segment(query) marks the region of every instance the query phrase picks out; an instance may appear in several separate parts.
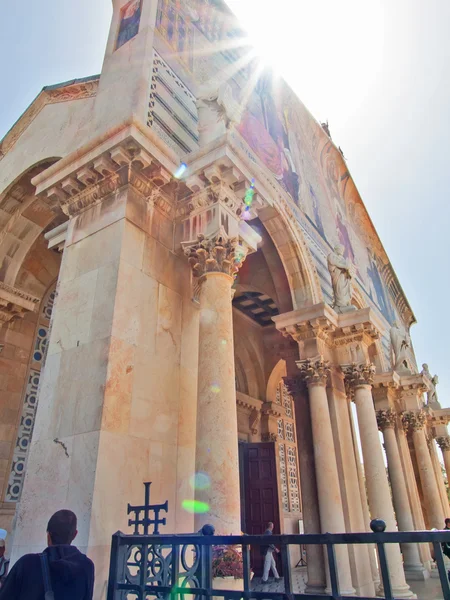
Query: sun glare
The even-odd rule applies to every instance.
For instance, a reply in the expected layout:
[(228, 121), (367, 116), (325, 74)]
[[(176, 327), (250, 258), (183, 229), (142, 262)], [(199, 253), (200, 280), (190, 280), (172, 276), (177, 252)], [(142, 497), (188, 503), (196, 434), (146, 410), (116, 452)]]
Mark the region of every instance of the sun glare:
[(344, 118), (352, 113), (369, 93), (377, 74), (382, 67), (384, 18), (381, 1), (344, 0), (340, 2), (332, 0), (226, 0), (241, 21), (264, 64), (271, 67), (288, 81), (311, 111), (319, 118), (325, 118), (330, 110), (338, 111)]

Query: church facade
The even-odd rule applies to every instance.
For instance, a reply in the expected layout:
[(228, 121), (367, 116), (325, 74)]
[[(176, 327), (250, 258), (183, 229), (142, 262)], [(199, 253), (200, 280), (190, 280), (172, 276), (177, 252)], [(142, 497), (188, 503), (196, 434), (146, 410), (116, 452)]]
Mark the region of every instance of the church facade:
[[(244, 34), (222, 0), (113, 0), (113, 17), (101, 75), (45, 87), (0, 143), (0, 479), (1, 483), (0, 526), (9, 532), (13, 560), (26, 552), (42, 550), (47, 519), (56, 510), (69, 507), (79, 516), (78, 546), (96, 562), (96, 599), (105, 597), (111, 535), (119, 529), (128, 532), (127, 504), (140, 501), (143, 482), (152, 481), (152, 499), (169, 504), (166, 532), (191, 532), (210, 522), (218, 533), (261, 533), (270, 519), (279, 533), (367, 532), (371, 518), (383, 518), (389, 530), (441, 529), (450, 510), (438, 444), (450, 477), (449, 409), (442, 408), (436, 394), (437, 377), (417, 365), (409, 332), (416, 320), (342, 156), (325, 124), (318, 124), (288, 86), (262, 67), (243, 41)], [(336, 548), (341, 589), (349, 594), (375, 595), (381, 585), (373, 547)], [(429, 578), (433, 560), (427, 545), (388, 549), (395, 598), (413, 598), (407, 580)], [(321, 550), (313, 547), (293, 553), (292, 561), (307, 560), (308, 590), (322, 592), (328, 583)]]

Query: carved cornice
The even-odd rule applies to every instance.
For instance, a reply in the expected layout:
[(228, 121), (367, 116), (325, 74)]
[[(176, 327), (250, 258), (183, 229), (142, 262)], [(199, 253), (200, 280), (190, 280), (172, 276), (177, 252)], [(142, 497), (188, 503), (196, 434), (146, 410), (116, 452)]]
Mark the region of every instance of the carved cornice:
[(442, 451), (442, 452), (450, 450), (450, 436), (438, 436), (440, 437), (436, 437), (436, 441), (440, 447)]
[(300, 371), (300, 376), (306, 383), (307, 387), (316, 385), (325, 387), (327, 384), (329, 374), (331, 370), (329, 366), (329, 362), (324, 360), (322, 356), (315, 359), (309, 359), (298, 361), (296, 363)]
[(390, 428), (394, 429), (396, 424), (397, 419), (397, 415), (395, 411), (389, 408), (390, 409), (386, 409), (378, 410), (376, 413), (378, 427), (380, 431), (384, 431), (385, 429)]
[(375, 365), (371, 363), (363, 363), (359, 364), (353, 363), (349, 365), (342, 365), (341, 369), (344, 374), (346, 384), (352, 389), (365, 386), (372, 386), (376, 370)]
[(281, 333), (286, 337), (291, 337), (298, 342), (313, 339), (323, 340), (327, 345), (331, 346), (333, 342), (334, 324), (326, 318), (322, 318), (312, 319), (301, 323), (290, 325), (280, 329)]
[(425, 425), (427, 420), (427, 416), (425, 412), (421, 410), (422, 411), (406, 411), (402, 413), (402, 421), (403, 427), (406, 432), (415, 432), (419, 431), (423, 429)]
[(242, 200), (231, 188), (225, 181), (219, 181), (208, 186), (193, 194), (178, 204), (176, 211), (176, 216), (177, 220), (183, 220), (200, 212), (206, 208), (220, 202), (225, 207), (237, 217), (241, 216), (245, 206)]
[(40, 302), (40, 299), (22, 290), (10, 286), (3, 282), (0, 282), (0, 322), (4, 323), (9, 321), (15, 317), (23, 317), (26, 312), (35, 312)]
[(223, 273), (232, 276), (237, 272), (244, 262), (247, 255), (247, 250), (236, 238), (228, 239), (223, 231), (207, 239), (204, 235), (199, 235), (196, 243), (185, 245), (185, 253), (188, 259), (195, 277), (199, 278), (204, 276), (209, 273)]

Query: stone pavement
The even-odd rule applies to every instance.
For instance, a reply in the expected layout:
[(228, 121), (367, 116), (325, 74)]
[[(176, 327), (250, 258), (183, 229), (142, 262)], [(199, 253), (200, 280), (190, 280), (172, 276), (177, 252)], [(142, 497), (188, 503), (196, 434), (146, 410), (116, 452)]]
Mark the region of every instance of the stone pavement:
[[(425, 582), (408, 582), (412, 590), (417, 596), (418, 600), (443, 600), (443, 595), (439, 579), (431, 578)], [(254, 578), (252, 582), (252, 590), (260, 592), (284, 592), (284, 581), (276, 582), (270, 577), (267, 584), (263, 584), (260, 578)], [(293, 585), (293, 589), (294, 593), (303, 594), (306, 586), (306, 567), (297, 568), (292, 571)]]

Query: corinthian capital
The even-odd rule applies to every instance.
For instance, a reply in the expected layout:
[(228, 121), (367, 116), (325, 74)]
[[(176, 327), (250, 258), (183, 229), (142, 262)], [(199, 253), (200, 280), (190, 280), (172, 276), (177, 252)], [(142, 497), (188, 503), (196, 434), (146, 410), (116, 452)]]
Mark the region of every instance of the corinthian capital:
[(388, 428), (395, 428), (396, 418), (396, 414), (394, 410), (390, 409), (385, 409), (383, 410), (378, 410), (376, 413), (378, 428), (382, 431)]
[(353, 363), (349, 365), (343, 365), (341, 368), (345, 376), (346, 383), (349, 387), (354, 388), (373, 384), (376, 368), (372, 363), (365, 363), (359, 364)]
[(436, 438), (436, 441), (440, 447), (442, 451), (442, 452), (450, 450), (450, 437), (448, 436), (441, 436)]
[(404, 430), (414, 432), (421, 430), (424, 426), (426, 422), (426, 415), (424, 411), (416, 411), (418, 412), (410, 411), (406, 411), (402, 413), (402, 422)]
[(224, 273), (231, 276), (237, 272), (245, 260), (247, 253), (247, 248), (239, 243), (236, 238), (229, 239), (222, 231), (207, 239), (204, 235), (199, 235), (195, 243), (186, 248), (185, 253), (187, 255), (195, 277), (200, 277), (212, 272)]
[(297, 361), (297, 365), (300, 370), (300, 377), (302, 377), (308, 386), (317, 385), (326, 386), (329, 373), (330, 373), (329, 362), (324, 360), (321, 356), (315, 359), (308, 359), (300, 361)]

